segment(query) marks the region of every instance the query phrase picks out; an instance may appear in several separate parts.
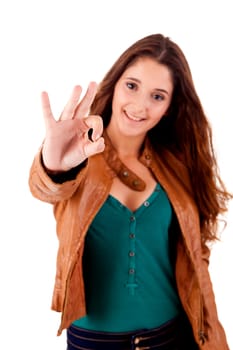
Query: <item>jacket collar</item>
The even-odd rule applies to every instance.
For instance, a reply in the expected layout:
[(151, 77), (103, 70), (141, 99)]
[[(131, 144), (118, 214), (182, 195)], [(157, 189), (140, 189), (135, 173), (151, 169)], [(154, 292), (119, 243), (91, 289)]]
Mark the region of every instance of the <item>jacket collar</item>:
[[(119, 179), (127, 186), (136, 191), (142, 191), (145, 189), (146, 185), (143, 179), (142, 179), (124, 164), (118, 156), (116, 149), (113, 146), (110, 139), (104, 130), (105, 147), (105, 151), (103, 153), (105, 160), (109, 166), (114, 172)], [(146, 139), (143, 145), (141, 153), (139, 159), (148, 169), (151, 165), (152, 159), (152, 152), (150, 144), (148, 139)]]

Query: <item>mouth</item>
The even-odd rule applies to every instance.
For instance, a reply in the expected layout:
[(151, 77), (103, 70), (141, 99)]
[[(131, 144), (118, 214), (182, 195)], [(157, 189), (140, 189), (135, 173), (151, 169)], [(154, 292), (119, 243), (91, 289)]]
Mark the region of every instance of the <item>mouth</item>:
[(124, 110), (124, 113), (127, 118), (128, 119), (135, 122), (141, 122), (145, 120), (145, 118), (139, 117), (131, 114)]

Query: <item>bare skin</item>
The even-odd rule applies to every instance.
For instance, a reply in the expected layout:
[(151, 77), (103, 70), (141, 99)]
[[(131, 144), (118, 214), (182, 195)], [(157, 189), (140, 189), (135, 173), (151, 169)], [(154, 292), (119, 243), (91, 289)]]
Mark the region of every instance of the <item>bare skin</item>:
[(122, 204), (133, 212), (135, 211), (145, 202), (155, 189), (157, 183), (155, 179), (147, 168), (135, 158), (130, 159), (125, 159), (124, 162), (127, 166), (129, 168), (134, 171), (137, 175), (143, 179), (146, 184), (146, 187), (144, 191), (135, 191), (130, 188), (120, 181), (118, 177), (114, 178), (110, 193), (114, 197)]
[[(146, 187), (144, 191), (135, 191), (129, 188), (116, 177), (113, 181), (110, 193), (124, 205), (128, 207), (131, 211), (135, 211), (150, 195), (156, 187), (156, 180), (148, 169), (139, 160), (139, 151), (148, 131), (157, 124), (167, 111), (172, 97), (173, 85), (169, 70), (164, 66), (149, 58), (141, 58), (126, 70), (120, 78), (115, 86), (112, 105), (112, 114), (110, 122), (107, 128), (107, 132), (120, 159), (134, 172), (145, 181)], [(49, 171), (58, 172), (66, 171), (80, 164), (87, 158), (104, 150), (104, 140), (102, 136), (103, 128), (103, 122), (101, 116), (87, 115), (96, 93), (97, 83), (91, 82), (84, 96), (80, 102), (80, 96), (82, 91), (80, 86), (74, 87), (71, 97), (64, 109), (58, 122), (53, 116), (47, 92), (42, 92), (42, 106), (46, 129), (46, 135), (42, 152), (44, 164)], [(88, 137), (89, 128), (93, 128), (92, 141)]]
[(166, 66), (164, 66), (149, 58), (144, 58), (139, 60), (125, 71), (116, 84), (113, 98), (112, 109), (112, 115), (110, 123), (107, 128), (107, 132), (114, 146), (118, 153), (119, 158), (133, 171), (146, 182), (146, 187), (144, 191), (135, 191), (125, 185), (116, 177), (113, 182), (111, 190), (111, 194), (132, 211), (134, 211), (140, 207), (145, 200), (149, 197), (156, 187), (156, 180), (152, 175), (148, 168), (143, 165), (138, 159), (139, 155), (139, 151), (148, 131), (157, 124), (166, 113), (171, 101), (173, 89), (173, 85), (170, 73)]
[[(89, 84), (87, 91), (80, 102), (80, 97), (82, 90), (80, 86), (75, 86), (70, 99), (64, 109), (59, 120), (54, 119), (52, 112), (48, 95), (46, 92), (42, 92), (42, 107), (46, 130), (46, 135), (42, 151), (43, 161), (45, 166), (49, 171), (58, 172), (66, 171), (80, 164), (87, 158), (104, 150), (104, 140), (102, 136), (103, 128), (102, 117), (93, 115), (87, 116), (88, 112), (96, 93), (97, 84), (93, 82)], [(92, 141), (88, 139), (88, 130), (93, 128)]]

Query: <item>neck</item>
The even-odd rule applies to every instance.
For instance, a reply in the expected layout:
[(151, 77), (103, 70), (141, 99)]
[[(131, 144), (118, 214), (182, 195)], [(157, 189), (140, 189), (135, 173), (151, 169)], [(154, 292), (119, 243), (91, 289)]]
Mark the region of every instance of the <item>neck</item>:
[(130, 137), (122, 135), (120, 137), (113, 132), (109, 129), (107, 127), (106, 131), (108, 138), (109, 138), (112, 145), (121, 159), (138, 158), (140, 154), (141, 147), (144, 141), (144, 137), (140, 136), (141, 137)]

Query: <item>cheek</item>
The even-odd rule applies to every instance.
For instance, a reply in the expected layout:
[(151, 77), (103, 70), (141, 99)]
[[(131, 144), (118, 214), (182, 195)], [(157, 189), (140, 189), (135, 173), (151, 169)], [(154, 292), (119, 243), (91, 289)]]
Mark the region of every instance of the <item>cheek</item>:
[(112, 109), (115, 110), (120, 108), (125, 102), (124, 95), (118, 91), (115, 91), (113, 96), (112, 105)]
[(164, 115), (159, 114), (159, 116), (157, 113), (157, 115), (153, 117), (151, 121), (151, 125), (152, 127), (156, 125), (160, 122), (160, 120), (164, 118)]
[(112, 101), (112, 112), (113, 110), (113, 113), (116, 108), (118, 103), (117, 101), (117, 99), (118, 101), (117, 96), (115, 92), (114, 93)]
[(155, 109), (152, 111), (151, 112), (150, 117), (151, 123), (151, 127), (153, 127), (159, 123), (161, 119), (165, 118), (165, 116), (167, 109), (165, 106), (161, 106), (161, 108)]
[(152, 110), (150, 116), (151, 114), (151, 116), (154, 121), (158, 121), (158, 120), (162, 119), (165, 114), (167, 110), (168, 109), (164, 106), (162, 106), (158, 108)]

